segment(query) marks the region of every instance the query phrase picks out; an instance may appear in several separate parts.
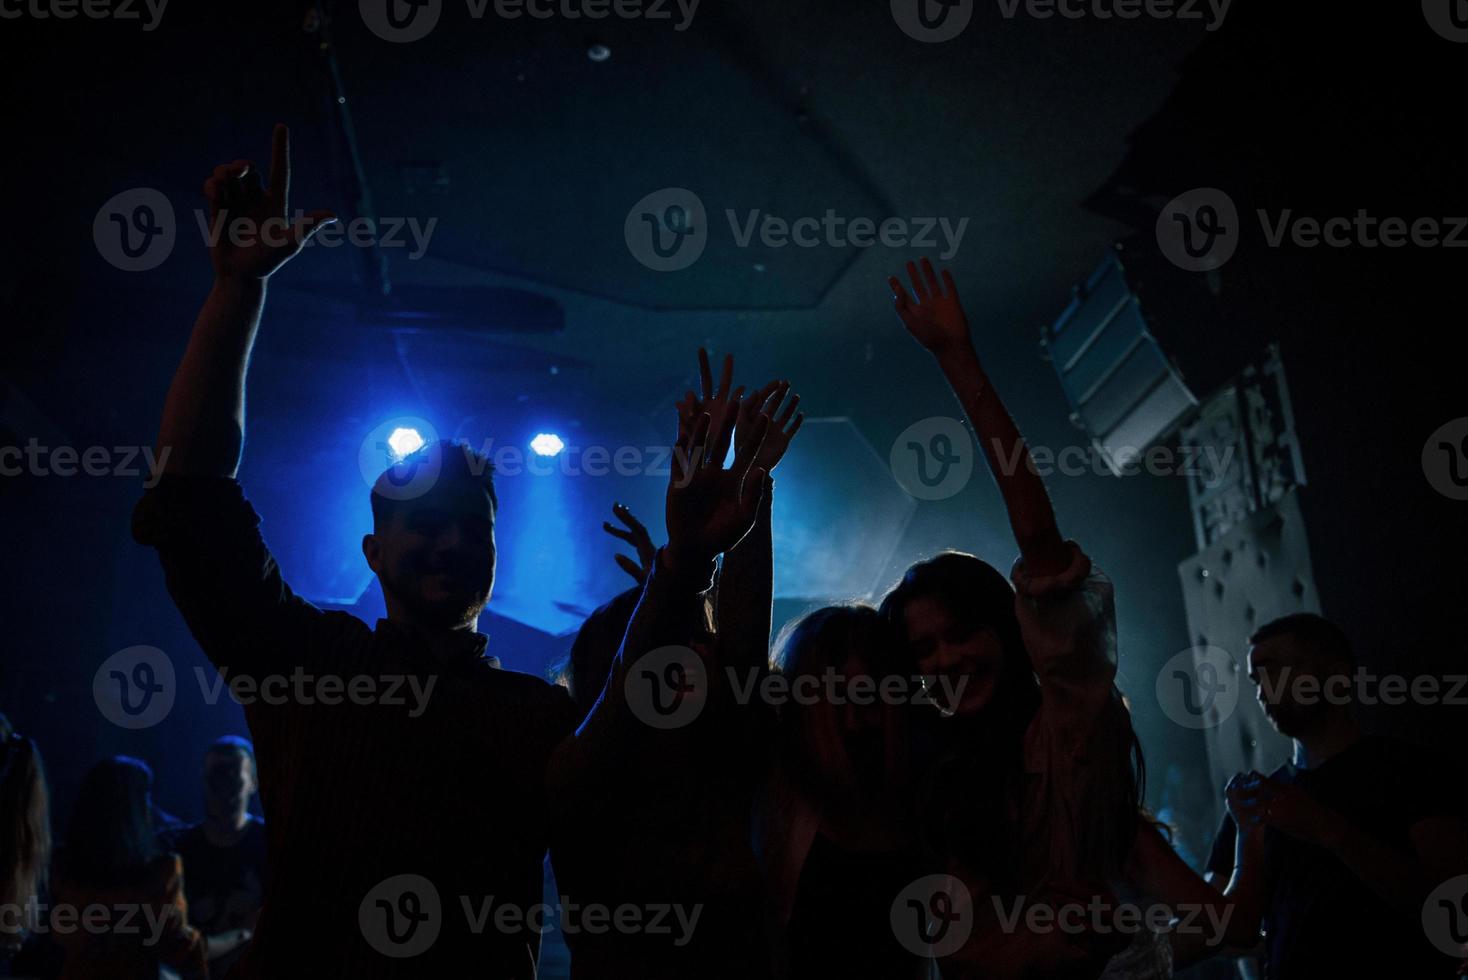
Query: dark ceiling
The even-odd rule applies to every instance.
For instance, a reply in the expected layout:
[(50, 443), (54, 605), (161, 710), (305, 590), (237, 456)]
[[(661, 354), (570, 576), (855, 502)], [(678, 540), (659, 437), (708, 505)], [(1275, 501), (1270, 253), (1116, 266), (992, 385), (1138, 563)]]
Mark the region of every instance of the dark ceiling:
[[(293, 126), (296, 206), (360, 214), (366, 189), (375, 215), (436, 222), (424, 256), (318, 248), (299, 257), (274, 283), (250, 388), (250, 443), (243, 475), (285, 566), (340, 583), (365, 580), (354, 546), (367, 506), (353, 469), (362, 434), (393, 413), (429, 414), (456, 435), (515, 443), (547, 423), (582, 443), (649, 445), (666, 439), (672, 403), (693, 380), (696, 347), (735, 351), (743, 380), (792, 377), (809, 412), (833, 426), (791, 473), (830, 474), (826, 519), (913, 421), (956, 411), (939, 377), (893, 319), (884, 276), (927, 248), (738, 247), (724, 214), (968, 220), (952, 261), (988, 368), (1032, 442), (1055, 447), (1079, 441), (1037, 338), (1109, 247), (1175, 191), (1229, 176), (1302, 196), (1326, 186), (1351, 207), (1376, 193), (1373, 174), (1407, 193), (1455, 171), (1459, 49), (1428, 32), (1414, 4), (1368, 16), (1337, 5), (1237, 1), (1216, 33), (1197, 20), (1005, 17), (1005, 3), (976, 3), (968, 30), (946, 44), (919, 43), (897, 27), (888, 0), (704, 0), (686, 31), (665, 22), (475, 19), (447, 0), (438, 27), (422, 41), (392, 45), (366, 30), (355, 3), (331, 3), (329, 58), (307, 2), (171, 3), (154, 31), (121, 21), (0, 20), (8, 127), (1, 162), (10, 226), (0, 253), (0, 412), (11, 432), (46, 432), (77, 445), (146, 445), (210, 271), (191, 213), (211, 167), (243, 155), (264, 162), (274, 120)], [(1249, 294), (1256, 306), (1232, 321), (1238, 336), (1283, 338), (1317, 486), (1342, 490), (1316, 542), (1326, 602), (1381, 639), (1436, 600), (1371, 618), (1370, 584), (1327, 581), (1367, 555), (1400, 582), (1416, 560), (1393, 549), (1401, 520), (1423, 540), (1441, 521), (1431, 499), (1379, 521), (1375, 510), (1399, 479), (1419, 479), (1420, 422), (1394, 423), (1390, 412), (1443, 386), (1449, 364), (1428, 311), (1394, 317), (1403, 291), (1382, 285), (1369, 307), (1341, 283), (1374, 288), (1379, 270), (1339, 272), (1326, 290), (1300, 279), (1289, 292), (1244, 263), (1224, 278), (1223, 299)], [(77, 699), (99, 654), (135, 643), (186, 643), (151, 560), (126, 535), (137, 482), (2, 484), (0, 493), (26, 509), (20, 532), (35, 589), (13, 596), (18, 645), (76, 659)], [(1105, 561), (1117, 582), (1122, 632), (1139, 691), (1153, 665), (1188, 645), (1175, 568), (1193, 549), (1185, 490), (1174, 482), (1081, 477), (1051, 483), (1061, 521)], [(595, 528), (616, 493), (657, 526), (658, 487), (586, 485), (543, 525), (518, 527), (522, 558), (501, 562), (506, 606), (553, 633), (624, 584)], [(963, 547), (1004, 565), (1014, 550), (991, 485), (977, 479), (957, 498), (906, 509), (888, 550), (825, 531), (815, 546), (868, 564), (888, 553), (879, 584), (938, 547)], [(90, 231), (103, 201), (140, 186), (161, 190), (179, 216), (178, 244), (156, 270), (127, 274), (102, 261)], [(693, 190), (708, 209), (709, 247), (689, 269), (657, 273), (637, 263), (623, 235), (629, 208), (668, 186)], [(574, 568), (552, 595), (526, 597), (515, 576)], [(25, 688), (64, 698), (52, 669)], [(859, 594), (875, 579), (866, 566), (847, 585)]]
[[(19, 384), (64, 432), (111, 428), (137, 442), (147, 431), (208, 272), (196, 226), (197, 186), (215, 163), (243, 156), (264, 162), (273, 120), (293, 126), (293, 206), (433, 224), (425, 249), (312, 248), (278, 277), (251, 384), (251, 449), (245, 472), (258, 499), (297, 500), (304, 434), (318, 464), (354, 450), (362, 430), (403, 404), (452, 422), (477, 441), (547, 417), (589, 442), (644, 441), (663, 431), (670, 404), (689, 382), (697, 345), (737, 352), (743, 380), (791, 376), (814, 416), (852, 419), (883, 459), (893, 436), (918, 418), (950, 410), (935, 376), (891, 316), (884, 276), (910, 257), (939, 248), (741, 246), (731, 225), (751, 216), (940, 219), (964, 231), (951, 258), (988, 357), (1021, 415), (1069, 439), (1058, 390), (1037, 351), (1037, 326), (1051, 319), (1122, 227), (1078, 206), (1124, 157), (1126, 134), (1164, 101), (1183, 56), (1205, 36), (1198, 22), (1037, 20), (981, 7), (960, 39), (922, 44), (901, 31), (886, 3), (704, 3), (685, 31), (666, 21), (475, 18), (451, 2), (427, 38), (393, 45), (369, 31), (355, 4), (337, 4), (324, 32), (303, 4), (169, 8), (154, 32), (117, 22), (25, 24), (51, 55), (51, 81), (32, 108), (38, 152), (20, 163), (45, 204), (51, 248), (21, 254), (20, 291), (32, 295), (31, 272), (66, 296), (67, 312), (45, 309), (46, 329), (12, 337), (25, 378), (61, 370), (87, 397), (50, 398), (32, 382)], [(175, 208), (180, 236), (167, 260), (150, 272), (119, 272), (102, 261), (85, 232), (103, 201), (132, 187), (158, 188)], [(658, 273), (638, 263), (623, 234), (629, 208), (665, 186), (691, 189), (707, 206), (709, 247), (689, 269)], [(320, 598), (351, 592), (351, 582), (334, 583)]]

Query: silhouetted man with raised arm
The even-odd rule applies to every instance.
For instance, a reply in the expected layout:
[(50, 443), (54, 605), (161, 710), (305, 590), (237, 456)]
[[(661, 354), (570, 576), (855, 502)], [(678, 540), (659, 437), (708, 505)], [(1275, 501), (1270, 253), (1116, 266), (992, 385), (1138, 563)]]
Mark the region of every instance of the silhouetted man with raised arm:
[[(243, 442), (245, 375), (269, 279), (331, 215), (321, 211), (288, 222), (288, 134), (276, 127), (268, 189), (247, 160), (220, 166), (204, 185), (213, 221), (243, 222), (252, 235), (221, 234), (211, 251), (216, 277), (167, 397), (158, 443), (173, 449), (162, 480), (143, 497), (134, 518), (135, 537), (158, 550), (171, 594), (201, 646), (228, 681), (244, 677), (256, 690), (292, 691), (290, 697), (251, 698), (244, 707), (256, 750), (268, 845), (265, 904), (238, 977), (533, 977), (536, 966), (549, 807), (547, 780), (570, 793), (618, 751), (637, 724), (614, 688), (574, 735), (578, 716), (564, 690), (532, 676), (501, 670), (475, 627), (494, 583), (496, 499), (488, 461), (455, 443), (431, 443), (385, 473), (372, 488), (373, 531), (363, 538), (363, 554), (382, 584), (388, 616), (372, 627), (343, 612), (322, 612), (287, 587), (235, 476)], [(686, 642), (715, 559), (753, 525), (764, 475), (751, 465), (758, 443), (726, 470), (703, 445), (720, 440), (705, 418), (676, 449), (678, 481), (668, 493), (668, 540), (642, 590), (636, 622), (613, 671), (657, 643)]]

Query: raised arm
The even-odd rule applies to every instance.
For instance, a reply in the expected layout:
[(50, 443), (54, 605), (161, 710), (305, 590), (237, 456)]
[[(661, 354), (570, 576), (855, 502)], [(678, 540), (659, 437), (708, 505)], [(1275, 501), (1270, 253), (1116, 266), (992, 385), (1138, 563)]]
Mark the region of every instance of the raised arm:
[(897, 314), (913, 337), (934, 356), (969, 420), (1005, 502), (1011, 526), (1028, 572), (1036, 577), (1064, 572), (1072, 557), (1059, 532), (1048, 494), (1019, 432), (984, 371), (971, 338), (970, 331), (951, 273), (944, 269), (941, 281), (926, 257), (920, 267), (907, 263), (912, 293), (895, 277), (889, 277)]
[(668, 544), (659, 551), (599, 699), (576, 734), (559, 748), (548, 775), (552, 796), (566, 806), (595, 794), (592, 789), (621, 772), (630, 758), (650, 759), (647, 740), (670, 738), (679, 742), (678, 732), (657, 730), (638, 718), (628, 701), (629, 676), (637, 684), (640, 659), (665, 645), (692, 646), (697, 627), (702, 593), (710, 586), (714, 559), (741, 542), (756, 520), (766, 474), (754, 465), (769, 420), (757, 420), (750, 438), (727, 468), (717, 447), (729, 445), (729, 436), (721, 430), (734, 419), (715, 424), (706, 412), (681, 434), (675, 451), (666, 501)]
[(159, 435), (159, 457), (168, 459), (162, 479), (146, 492), (133, 515), (134, 539), (158, 550), (169, 591), (203, 650), (218, 667), (239, 670), (298, 663), (316, 629), (325, 627), (328, 616), (290, 591), (259, 531), (259, 520), (235, 479), (243, 441), (245, 375), (270, 275), (297, 253), (314, 230), (334, 218), (321, 210), (293, 224), (288, 223), (289, 146), (285, 126), (275, 127), (269, 187), (264, 187), (256, 167), (245, 159), (217, 167), (205, 184), (215, 239), (210, 251), (216, 276), (167, 395)]
[(288, 131), (284, 125), (275, 126), (268, 187), (263, 186), (257, 166), (243, 159), (216, 167), (204, 185), (214, 242), (209, 249), (216, 279), (195, 324), (184, 355), (169, 389), (159, 432), (159, 451), (169, 448), (165, 472), (191, 476), (234, 477), (243, 445), (245, 378), (270, 276), (298, 252), (315, 231), (336, 217), (321, 209), (292, 224), (288, 204), (290, 169)]
[(805, 418), (796, 412), (800, 398), (790, 393), (790, 382), (771, 382), (739, 405), (736, 446), (744, 447), (761, 417), (769, 418), (754, 465), (765, 473), (764, 490), (754, 527), (725, 557), (719, 575), (716, 616), (722, 648), (735, 667), (757, 670), (768, 666), (770, 633), (772, 629), (773, 573), (772, 509), (774, 488), (773, 471), (783, 458)]

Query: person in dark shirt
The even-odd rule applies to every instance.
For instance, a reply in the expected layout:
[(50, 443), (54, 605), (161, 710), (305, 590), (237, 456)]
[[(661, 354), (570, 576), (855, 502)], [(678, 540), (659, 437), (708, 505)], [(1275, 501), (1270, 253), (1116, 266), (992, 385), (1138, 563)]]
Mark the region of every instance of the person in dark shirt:
[(1338, 627), (1313, 614), (1296, 614), (1267, 624), (1250, 639), (1249, 671), (1265, 713), (1278, 731), (1294, 740), (1294, 760), (1266, 776), (1256, 773), (1236, 775), (1227, 788), (1228, 809), (1208, 862), (1208, 871), (1224, 881), (1232, 874), (1239, 828), (1262, 835), (1263, 877), (1257, 907), (1238, 913), (1263, 924), (1266, 977), (1280, 980), (1336, 976), (1446, 978), (1456, 975), (1456, 963), (1433, 948), (1424, 932), (1420, 913), (1424, 900), (1436, 885), (1468, 870), (1468, 828), (1461, 806), (1459, 777), (1441, 762), (1428, 763), (1420, 749), (1362, 732), (1352, 714), (1349, 678), (1354, 672), (1354, 658), (1347, 638)]
[[(609, 906), (671, 907), (682, 912), (683, 923), (666, 933), (567, 932), (573, 980), (620, 980), (625, 977), (759, 980), (770, 975), (770, 961), (764, 938), (760, 875), (750, 838), (754, 788), (763, 770), (767, 713), (761, 703), (740, 703), (728, 678), (732, 671), (739, 684), (752, 683), (766, 667), (772, 603), (772, 480), (767, 476), (778, 465), (801, 422), (786, 383), (772, 383), (743, 401), (731, 387), (732, 360), (726, 359), (722, 382), (714, 389), (706, 354), (699, 351), (705, 390), (680, 405), (680, 431), (688, 432), (703, 414), (738, 422), (733, 441), (742, 453), (761, 440), (753, 466), (766, 474), (754, 526), (725, 556), (709, 601), (701, 603), (684, 644), (702, 660), (708, 681), (702, 711), (683, 729), (650, 735), (649, 749), (620, 758), (614, 771), (604, 774), (594, 796), (600, 839), (571, 828), (552, 843), (552, 860), (563, 900)], [(572, 697), (584, 705), (612, 692), (607, 676), (623, 634), (634, 635), (624, 594), (593, 614), (573, 644), (568, 670)], [(635, 578), (643, 577), (654, 549), (646, 528), (624, 507), (615, 510), (626, 531), (605, 524), (604, 529), (635, 548), (639, 560), (618, 562)], [(765, 412), (776, 417), (766, 425), (758, 422)], [(715, 447), (714, 456), (722, 458), (727, 447)]]
[[(290, 220), (288, 133), (276, 127), (267, 188), (248, 160), (218, 166), (204, 187), (218, 235), (209, 249), (216, 277), (167, 396), (158, 440), (168, 464), (134, 512), (134, 537), (158, 551), (169, 591), (202, 649), (242, 703), (257, 755), (267, 843), (266, 897), (253, 938), (233, 977), (485, 976), (515, 980), (535, 975), (551, 787), (565, 801), (562, 822), (585, 833), (586, 791), (641, 736), (622, 696), (604, 697), (584, 723), (564, 690), (536, 677), (502, 670), (475, 626), (494, 582), (497, 503), (489, 462), (462, 445), (433, 441), (388, 468), (372, 487), (373, 530), (362, 540), (363, 555), (382, 586), (388, 614), (373, 627), (345, 613), (322, 611), (291, 591), (259, 531), (259, 519), (235, 478), (243, 443), (245, 379), (269, 280), (332, 215), (322, 210)], [(741, 539), (755, 520), (763, 474), (750, 466), (763, 435), (727, 469), (703, 451), (722, 434), (706, 415), (681, 443), (667, 499), (668, 539), (646, 583), (614, 673), (661, 642), (686, 642), (716, 557)]]
[(241, 956), (254, 928), (263, 899), (266, 847), (264, 822), (247, 809), (258, 787), (253, 746), (239, 736), (225, 736), (210, 744), (203, 759), (205, 820), (168, 834), (169, 847), (181, 855), (188, 875), (185, 884), (190, 923), (205, 934), (211, 974), (222, 977)]

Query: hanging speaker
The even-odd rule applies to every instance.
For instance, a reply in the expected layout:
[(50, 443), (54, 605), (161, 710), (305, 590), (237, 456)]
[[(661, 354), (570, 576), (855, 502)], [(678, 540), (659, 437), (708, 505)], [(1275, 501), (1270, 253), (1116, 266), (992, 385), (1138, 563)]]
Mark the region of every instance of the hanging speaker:
[(1077, 286), (1071, 302), (1053, 324), (1044, 329), (1042, 345), (1054, 367), (1071, 409), (1072, 420), (1083, 430), (1116, 476), (1146, 450), (1169, 434), (1198, 401), (1156, 339), (1119, 255), (1111, 254), (1085, 282)]

